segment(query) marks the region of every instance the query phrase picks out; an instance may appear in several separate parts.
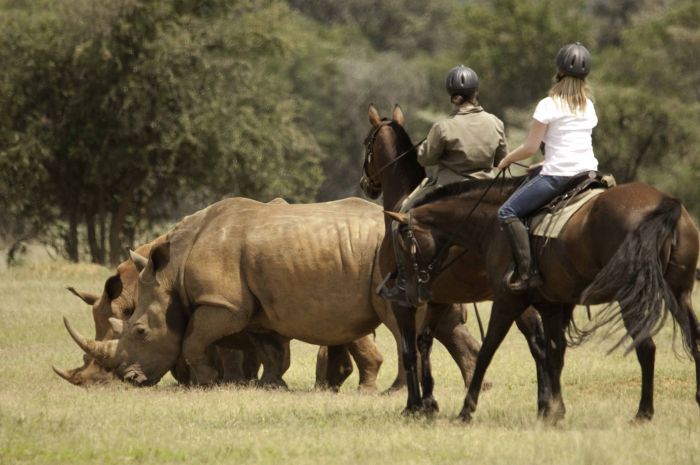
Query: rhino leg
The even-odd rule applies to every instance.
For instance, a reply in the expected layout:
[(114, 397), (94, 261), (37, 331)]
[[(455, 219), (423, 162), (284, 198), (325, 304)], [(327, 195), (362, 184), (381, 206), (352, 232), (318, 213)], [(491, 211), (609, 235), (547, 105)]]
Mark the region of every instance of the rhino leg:
[(348, 348), (344, 345), (335, 346), (321, 347), (317, 358), (316, 383), (315, 387), (318, 389), (329, 389), (335, 392), (339, 390), (345, 380), (349, 377), (353, 370), (353, 367)]
[(266, 388), (279, 388), (286, 389), (287, 385), (282, 376), (286, 372), (290, 365), (290, 358), (289, 339), (276, 333), (272, 333), (257, 334), (251, 335), (251, 339), (262, 362), (263, 368), (263, 373), (258, 383), (259, 386)]
[(376, 383), (378, 372), (383, 362), (383, 358), (374, 341), (374, 335), (371, 334), (347, 344), (348, 349), (358, 367), (359, 377), (359, 389), (365, 391), (377, 391)]
[(219, 371), (213, 364), (206, 349), (216, 341), (224, 337), (242, 331), (247, 324), (248, 320), (242, 313), (228, 308), (204, 305), (197, 307), (189, 321), (182, 347), (182, 356), (189, 368), (191, 380), (194, 384), (207, 385), (215, 383), (219, 378)]

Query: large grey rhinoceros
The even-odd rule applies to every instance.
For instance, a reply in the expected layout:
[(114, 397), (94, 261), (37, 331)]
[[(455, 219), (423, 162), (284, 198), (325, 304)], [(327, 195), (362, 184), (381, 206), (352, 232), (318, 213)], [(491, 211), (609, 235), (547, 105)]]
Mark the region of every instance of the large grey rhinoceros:
[[(228, 383), (248, 383), (254, 381), (260, 386), (271, 387), (286, 387), (282, 376), (289, 365), (289, 340), (271, 331), (264, 334), (253, 334), (242, 332), (215, 342), (208, 350), (211, 364), (217, 367), (218, 373), (217, 382)], [(356, 362), (359, 372), (359, 389), (368, 391), (375, 390), (377, 373), (383, 361), (371, 334), (345, 345), (319, 348), (316, 378), (317, 387), (337, 390), (353, 370), (351, 356)], [(118, 265), (115, 274), (106, 280), (101, 295), (80, 291), (71, 287), (67, 289), (91, 306), (95, 329), (95, 341), (115, 339), (109, 319), (127, 320), (133, 313), (135, 306), (134, 294), (139, 274), (133, 261), (128, 260)], [(106, 383), (115, 380), (114, 372), (98, 365), (92, 357), (85, 355), (83, 366), (68, 370), (53, 368), (58, 375), (73, 384), (83, 386)], [(181, 383), (189, 384), (189, 375), (179, 362), (171, 371), (176, 380)], [(136, 252), (141, 255), (149, 255), (152, 247), (166, 241), (166, 234), (138, 248)], [(184, 218), (190, 228), (201, 222), (206, 213), (202, 210)], [(257, 375), (261, 362), (264, 368), (262, 376), (258, 381)], [(286, 204), (285, 200), (277, 198), (270, 203)], [(230, 199), (231, 206), (240, 200)], [(245, 204), (248, 199), (240, 199)]]
[[(189, 367), (191, 378), (200, 385), (216, 381), (217, 370), (211, 366), (206, 350), (215, 341), (241, 331), (271, 331), (312, 344), (334, 346), (348, 343), (370, 333), (383, 321), (398, 340), (399, 334), (388, 303), (374, 293), (381, 279), (377, 265), (377, 253), (384, 234), (384, 220), (380, 207), (358, 198), (325, 203), (290, 205), (264, 204), (251, 200), (227, 199), (208, 207), (200, 224), (195, 228), (183, 221), (168, 234), (166, 240), (152, 249), (149, 258), (133, 253), (132, 258), (140, 272), (136, 289), (136, 309), (122, 329), (119, 320), (111, 320), (121, 334), (118, 340), (94, 341), (82, 337), (67, 324), (70, 334), (79, 345), (101, 365), (114, 370), (119, 377), (139, 385), (153, 385), (182, 358)], [(469, 379), (476, 350), (463, 324), (461, 307), (455, 306), (443, 319), (435, 336), (446, 345), (460, 367), (466, 383)]]

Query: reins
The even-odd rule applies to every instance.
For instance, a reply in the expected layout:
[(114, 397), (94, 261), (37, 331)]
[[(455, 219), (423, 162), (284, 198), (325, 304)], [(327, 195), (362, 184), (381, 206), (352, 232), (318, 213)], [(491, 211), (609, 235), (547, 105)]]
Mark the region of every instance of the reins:
[[(457, 235), (453, 232), (445, 243), (438, 250), (433, 260), (422, 273), (426, 278), (422, 279), (418, 279), (419, 283), (424, 284), (438, 276), (451, 266), (455, 262), (468, 252), (467, 248), (443, 265), (435, 275), (431, 273), (441, 259), (442, 255), (454, 244), (453, 240)], [(471, 216), (481, 203), (489, 191), (503, 173), (505, 175), (505, 170), (500, 170), (487, 186), (486, 188), (462, 222), (466, 222)], [(409, 225), (408, 232), (409, 236), (417, 246), (417, 243), (410, 228), (410, 212), (409, 215)], [(417, 263), (414, 256), (414, 269)], [(411, 252), (417, 249), (417, 247), (412, 247)]]

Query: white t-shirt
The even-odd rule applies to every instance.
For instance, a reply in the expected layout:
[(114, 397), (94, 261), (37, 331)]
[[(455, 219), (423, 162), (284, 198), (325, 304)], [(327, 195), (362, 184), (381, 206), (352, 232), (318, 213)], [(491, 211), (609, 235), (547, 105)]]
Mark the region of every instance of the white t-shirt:
[(548, 125), (543, 140), (545, 144), (545, 157), (541, 174), (557, 176), (572, 176), (582, 172), (597, 169), (598, 163), (592, 148), (592, 131), (598, 121), (593, 102), (588, 98), (585, 112), (573, 113), (565, 102), (558, 98), (546, 97), (539, 102), (533, 115), (535, 120)]

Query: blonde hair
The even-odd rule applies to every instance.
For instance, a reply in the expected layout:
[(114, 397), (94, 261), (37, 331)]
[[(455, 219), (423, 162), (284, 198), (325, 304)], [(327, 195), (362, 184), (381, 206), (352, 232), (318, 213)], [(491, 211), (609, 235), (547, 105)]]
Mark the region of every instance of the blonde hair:
[(567, 75), (556, 74), (555, 78), (555, 82), (550, 89), (548, 95), (554, 99), (564, 104), (568, 107), (569, 111), (575, 114), (581, 114), (585, 112), (588, 94), (588, 90), (585, 79)]

